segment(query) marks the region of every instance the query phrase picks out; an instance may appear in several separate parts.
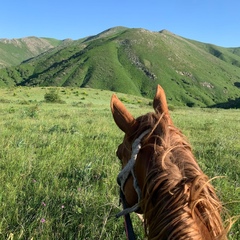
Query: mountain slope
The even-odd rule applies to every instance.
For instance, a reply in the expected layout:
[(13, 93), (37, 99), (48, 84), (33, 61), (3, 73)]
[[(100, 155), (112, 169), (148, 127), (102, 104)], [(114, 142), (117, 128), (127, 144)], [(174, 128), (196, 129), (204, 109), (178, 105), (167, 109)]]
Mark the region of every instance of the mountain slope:
[(7, 66), (17, 65), (21, 63), (23, 61), (30, 58), (35, 57), (42, 53), (59, 45), (63, 42), (62, 41), (54, 39), (47, 38), (27, 37), (26, 38), (14, 39), (0, 39), (0, 68), (9, 67)]
[(109, 29), (95, 36), (90, 37), (72, 42), (64, 46), (52, 49), (47, 52), (16, 67), (12, 67), (0, 70), (0, 85), (49, 86), (63, 86), (86, 87), (104, 89), (149, 97), (153, 96), (155, 89), (157, 83), (161, 84), (166, 91), (168, 99), (173, 105), (204, 106), (210, 106), (222, 103), (233, 102), (240, 97), (240, 58), (239, 49), (228, 49), (183, 38), (164, 30), (160, 32), (153, 32), (143, 29), (130, 29), (122, 27)]

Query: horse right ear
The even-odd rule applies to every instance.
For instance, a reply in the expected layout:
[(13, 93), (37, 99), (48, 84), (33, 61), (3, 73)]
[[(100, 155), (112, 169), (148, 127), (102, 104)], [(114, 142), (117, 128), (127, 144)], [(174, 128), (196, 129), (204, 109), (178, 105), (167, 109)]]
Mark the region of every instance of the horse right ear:
[(153, 107), (156, 113), (160, 113), (160, 114), (164, 113), (168, 115), (169, 115), (168, 107), (165, 93), (163, 88), (159, 85), (157, 85), (156, 93), (153, 101)]
[(153, 102), (153, 107), (156, 113), (163, 114), (166, 116), (169, 124), (173, 124), (170, 116), (168, 107), (165, 93), (163, 88), (159, 85), (157, 85), (156, 93)]
[(133, 132), (136, 121), (134, 117), (131, 114), (126, 108), (123, 104), (117, 97), (115, 94), (113, 94), (111, 99), (111, 103), (110, 105), (113, 117), (115, 122), (120, 129), (124, 132), (129, 135)]

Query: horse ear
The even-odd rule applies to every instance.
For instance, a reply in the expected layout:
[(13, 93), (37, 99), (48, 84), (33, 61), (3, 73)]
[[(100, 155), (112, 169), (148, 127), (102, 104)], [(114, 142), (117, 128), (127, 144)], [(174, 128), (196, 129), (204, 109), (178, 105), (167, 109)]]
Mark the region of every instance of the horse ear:
[(157, 85), (156, 93), (153, 101), (153, 107), (156, 113), (164, 113), (168, 115), (169, 115), (169, 113), (166, 97), (165, 93), (163, 89), (160, 85)]
[(123, 104), (117, 97), (115, 94), (113, 94), (111, 100), (111, 104), (110, 104), (113, 117), (118, 127), (124, 132), (129, 135), (133, 130), (134, 129), (134, 125), (136, 122), (135, 118), (133, 117)]

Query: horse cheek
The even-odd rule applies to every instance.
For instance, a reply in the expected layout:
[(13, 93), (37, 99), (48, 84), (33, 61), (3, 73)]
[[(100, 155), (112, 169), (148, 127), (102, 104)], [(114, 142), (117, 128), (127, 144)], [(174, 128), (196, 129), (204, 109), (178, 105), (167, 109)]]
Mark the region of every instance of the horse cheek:
[(136, 192), (133, 186), (133, 178), (131, 175), (126, 182), (125, 186), (124, 187), (124, 191), (125, 197), (128, 207), (132, 207), (134, 205), (138, 202), (138, 197)]

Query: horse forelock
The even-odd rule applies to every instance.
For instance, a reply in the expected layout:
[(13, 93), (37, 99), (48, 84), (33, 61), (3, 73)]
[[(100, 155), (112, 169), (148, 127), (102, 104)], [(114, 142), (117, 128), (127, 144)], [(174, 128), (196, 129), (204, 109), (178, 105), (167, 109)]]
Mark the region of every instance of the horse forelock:
[[(202, 172), (193, 155), (190, 145), (182, 133), (168, 121), (168, 116), (155, 113), (149, 113), (136, 119), (138, 123), (138, 127), (135, 133), (129, 138), (134, 138), (147, 129), (151, 129), (151, 131), (142, 142), (142, 148), (138, 157), (139, 165), (141, 164), (141, 155), (148, 156), (147, 167), (148, 168), (144, 174), (144, 185), (142, 191), (142, 195), (141, 208), (143, 212), (145, 221), (145, 229), (149, 239), (226, 239), (223, 225), (220, 214), (222, 206), (207, 176)], [(143, 152), (148, 150), (149, 153)]]

